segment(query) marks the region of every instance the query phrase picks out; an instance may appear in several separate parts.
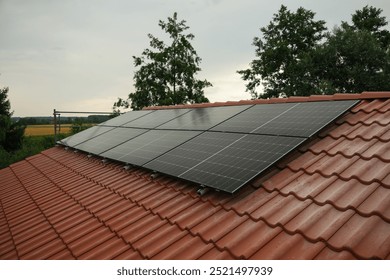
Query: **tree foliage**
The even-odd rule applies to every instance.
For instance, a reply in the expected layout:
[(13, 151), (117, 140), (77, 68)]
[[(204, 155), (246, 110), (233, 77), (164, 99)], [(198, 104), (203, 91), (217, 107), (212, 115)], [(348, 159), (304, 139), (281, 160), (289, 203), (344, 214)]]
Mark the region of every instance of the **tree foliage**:
[[(313, 21), (314, 13), (301, 8), (294, 13), (289, 12), (283, 5), (268, 26), (260, 29), (263, 33), (263, 39), (255, 38), (256, 53), (257, 59), (253, 60), (249, 69), (238, 71), (247, 82), (247, 90), (256, 98), (278, 97), (282, 94), (288, 96), (298, 95), (302, 96), (314, 94), (329, 94), (337, 92), (358, 92), (374, 90), (390, 90), (390, 32), (384, 28), (388, 25), (385, 18), (380, 15), (383, 10), (367, 6), (352, 15), (352, 25), (345, 22), (331, 32), (325, 33), (325, 21)], [(260, 86), (264, 88), (263, 93), (257, 91)]]
[(11, 109), (10, 103), (8, 99), (8, 91), (9, 91), (8, 87), (3, 87), (5, 88), (0, 89), (0, 149), (3, 149), (7, 151), (12, 151), (20, 148), (22, 141), (25, 127), (18, 123), (12, 122), (11, 117), (13, 113), (10, 111)]
[(173, 17), (169, 17), (166, 22), (160, 20), (159, 25), (163, 31), (167, 33), (170, 41), (168, 44), (161, 40), (151, 34), (147, 34), (150, 40), (150, 48), (146, 48), (139, 57), (133, 55), (134, 66), (139, 68), (134, 75), (134, 82), (135, 91), (129, 94), (129, 98), (126, 100), (120, 99), (114, 104), (114, 108), (125, 107), (131, 106), (132, 109), (137, 110), (147, 106), (162, 105), (170, 105), (192, 103), (208, 102), (208, 100), (204, 95), (204, 88), (212, 86), (207, 80), (200, 80), (196, 79), (196, 75), (201, 69), (199, 66), (201, 59), (197, 54), (191, 43), (194, 38), (194, 34), (184, 32), (189, 29), (184, 20), (179, 21), (175, 12)]
[(308, 89), (303, 80), (311, 78), (305, 76), (311, 73), (306, 73), (308, 52), (312, 50), (320, 41), (324, 37), (325, 25), (325, 21), (314, 21), (315, 13), (300, 7), (295, 13), (288, 10), (283, 4), (277, 14), (275, 14), (269, 25), (260, 29), (263, 34), (263, 39), (259, 37), (254, 38), (253, 44), (256, 48), (256, 59), (251, 62), (250, 69), (238, 71), (242, 76), (243, 80), (248, 82), (247, 89), (255, 99), (260, 96), (256, 89), (261, 85), (264, 87), (263, 97), (271, 97), (278, 96), (282, 93), (288, 96), (300, 94)]

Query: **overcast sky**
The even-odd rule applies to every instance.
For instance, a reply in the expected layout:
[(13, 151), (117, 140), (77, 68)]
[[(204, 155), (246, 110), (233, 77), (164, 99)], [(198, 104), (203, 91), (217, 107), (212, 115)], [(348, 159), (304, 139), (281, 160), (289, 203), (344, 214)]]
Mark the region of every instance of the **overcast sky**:
[(111, 111), (113, 103), (120, 97), (125, 98), (133, 89), (133, 77), (134, 71), (132, 55), (138, 56), (150, 44), (146, 34), (150, 33), (162, 39), (164, 35), (158, 25), (159, 20), (165, 20), (176, 11), (180, 20), (184, 19), (195, 37), (192, 43), (202, 60), (199, 78), (209, 80), (214, 86), (205, 90), (205, 94), (211, 102), (250, 99), (250, 94), (245, 92), (245, 85), (236, 71), (248, 68), (248, 64), (254, 57), (253, 37), (261, 35), (259, 29), (269, 23), (274, 13), (284, 4), (291, 10), (295, 11), (300, 6), (315, 12), (317, 20), (325, 20), (330, 29), (344, 21), (351, 21), (351, 16), (356, 10), (368, 5), (383, 9), (383, 15), (390, 21), (390, 0), (329, 0), (325, 1), (303, 0), (278, 1), (274, 0), (187, 0), (115, 0), (111, 1), (87, 0), (69, 0), (65, 1), (45, 0), (0, 0), (0, 87), (8, 86), (11, 105), (15, 116), (47, 116), (52, 114), (54, 108), (58, 110), (97, 111)]

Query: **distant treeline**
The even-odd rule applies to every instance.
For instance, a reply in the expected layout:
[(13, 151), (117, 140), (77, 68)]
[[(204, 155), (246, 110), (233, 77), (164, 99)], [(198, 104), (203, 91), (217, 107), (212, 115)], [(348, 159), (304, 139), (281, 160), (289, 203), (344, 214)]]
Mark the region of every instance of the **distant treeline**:
[[(86, 117), (64, 116), (62, 116), (56, 120), (58, 121), (57, 122), (64, 124), (74, 123), (95, 124), (103, 122), (109, 119), (112, 116), (104, 115), (90, 115)], [(55, 119), (51, 116), (48, 117), (14, 117), (11, 119), (15, 122), (18, 122), (25, 125), (36, 125), (53, 124)]]

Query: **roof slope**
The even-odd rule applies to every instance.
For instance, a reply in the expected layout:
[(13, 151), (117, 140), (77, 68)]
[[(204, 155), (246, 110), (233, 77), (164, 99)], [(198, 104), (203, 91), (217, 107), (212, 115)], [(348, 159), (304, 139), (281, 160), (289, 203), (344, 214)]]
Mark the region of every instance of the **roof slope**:
[(134, 168), (126, 171), (117, 163), (104, 163), (98, 158), (56, 147), (0, 170), (0, 259), (367, 259), (371, 258), (390, 259), (390, 92), (358, 95), (340, 95), (298, 99), (302, 101), (325, 99), (359, 98), (363, 100), (334, 124), (308, 144), (277, 165), (266, 177), (259, 177), (233, 195), (211, 191), (200, 197), (196, 192), (196, 185), (162, 175), (152, 179), (150, 171)]

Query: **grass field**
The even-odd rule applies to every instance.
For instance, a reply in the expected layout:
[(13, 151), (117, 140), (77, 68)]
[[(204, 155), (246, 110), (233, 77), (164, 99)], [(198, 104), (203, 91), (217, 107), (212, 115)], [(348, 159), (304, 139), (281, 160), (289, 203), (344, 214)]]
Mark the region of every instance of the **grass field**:
[[(25, 136), (37, 136), (54, 135), (54, 125), (28, 125), (25, 130)], [(61, 127), (60, 133), (62, 133), (66, 134), (70, 132), (71, 128), (71, 124), (62, 124)]]

